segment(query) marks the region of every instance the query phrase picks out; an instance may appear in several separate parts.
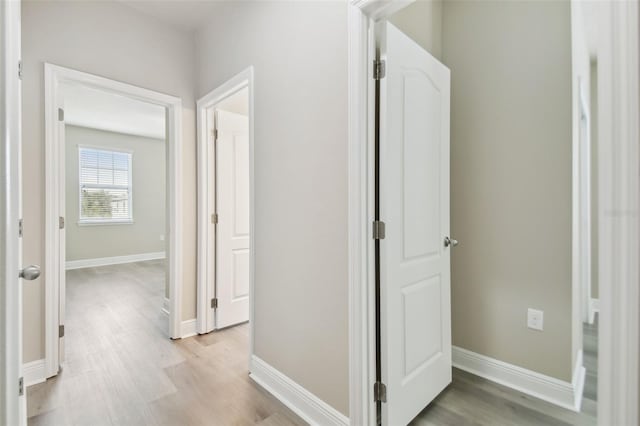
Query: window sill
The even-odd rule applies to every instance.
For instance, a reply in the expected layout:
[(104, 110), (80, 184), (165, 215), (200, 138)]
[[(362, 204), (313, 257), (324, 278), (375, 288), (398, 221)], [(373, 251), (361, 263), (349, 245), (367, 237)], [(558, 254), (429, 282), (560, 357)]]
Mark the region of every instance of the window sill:
[(77, 222), (78, 226), (99, 226), (120, 225), (130, 225), (134, 224), (134, 220), (82, 220)]

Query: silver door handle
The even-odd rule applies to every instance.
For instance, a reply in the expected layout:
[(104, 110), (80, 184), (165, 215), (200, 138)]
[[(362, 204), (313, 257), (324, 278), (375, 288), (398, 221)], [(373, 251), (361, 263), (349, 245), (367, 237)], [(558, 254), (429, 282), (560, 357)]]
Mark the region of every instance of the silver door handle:
[(24, 279), (27, 280), (33, 280), (37, 279), (40, 275), (41, 271), (40, 270), (40, 266), (36, 265), (31, 265), (21, 270), (20, 269), (19, 277)]
[(455, 247), (460, 243), (456, 240), (454, 239), (450, 239), (447, 235), (444, 240), (444, 246), (447, 247), (452, 246), (450, 247)]

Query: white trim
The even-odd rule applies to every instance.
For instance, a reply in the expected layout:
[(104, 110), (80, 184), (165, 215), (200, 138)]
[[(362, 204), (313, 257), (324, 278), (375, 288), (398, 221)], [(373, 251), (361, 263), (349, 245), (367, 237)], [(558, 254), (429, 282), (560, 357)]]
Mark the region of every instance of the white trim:
[(287, 376), (256, 356), (252, 356), (251, 362), (250, 377), (257, 383), (273, 395), (310, 425), (318, 425), (327, 426), (332, 425), (341, 426), (345, 426), (349, 424), (349, 418), (338, 411), (304, 388)]
[(163, 299), (163, 305), (161, 310), (163, 314), (167, 315), (168, 317), (170, 314), (170, 302), (169, 298), (165, 297)]
[(190, 319), (192, 320), (188, 320), (182, 321), (181, 326), (181, 338), (185, 338), (193, 336), (197, 334), (198, 334), (196, 328), (196, 319)]
[(45, 266), (45, 354), (47, 377), (57, 375), (59, 367), (59, 349), (58, 327), (64, 315), (64, 250), (65, 232), (58, 229), (58, 216), (64, 216), (64, 151), (63, 147), (64, 127), (57, 121), (58, 107), (63, 107), (63, 96), (61, 83), (68, 82), (79, 84), (162, 106), (168, 110), (168, 204), (169, 250), (169, 280), (171, 307), (169, 326), (169, 334), (171, 338), (181, 338), (182, 276), (183, 261), (182, 238), (183, 221), (182, 216), (183, 207), (182, 190), (182, 102), (179, 98), (98, 76), (46, 63), (44, 67), (45, 85)]
[(18, 221), (22, 216), (21, 194), (22, 154), (21, 84), (18, 72), (21, 55), (21, 1), (1, 1), (0, 8), (0, 98), (0, 149), (2, 151), (0, 169), (0, 209), (0, 239), (0, 274), (2, 275), (0, 293), (0, 346), (2, 347), (0, 357), (0, 424), (15, 425), (27, 425), (26, 395), (19, 396), (17, 390), (22, 365), (22, 350), (23, 320), (22, 295), (23, 281), (18, 278), (18, 272), (22, 265), (22, 244), (18, 236)]
[(162, 259), (166, 258), (166, 252), (152, 252), (150, 253), (145, 253), (130, 255), (107, 257), (102, 258), (84, 259), (65, 262), (66, 270), (80, 269), (84, 268), (104, 266), (137, 262)]
[(589, 324), (593, 324), (595, 320), (595, 314), (600, 312), (600, 303), (599, 299), (591, 298), (589, 304), (589, 315), (588, 322)]
[(452, 346), (452, 360), (455, 367), (545, 401), (573, 411), (579, 411), (584, 383), (585, 370), (582, 364), (582, 354), (580, 350), (576, 363), (576, 369), (571, 383), (548, 376), (461, 348)]
[(611, 1), (600, 12), (600, 49), (598, 53), (598, 130), (598, 187), (599, 275), (598, 280), (600, 305), (598, 351), (598, 422), (602, 425), (636, 425), (640, 423), (639, 405), (640, 373), (639, 369), (640, 325), (640, 275), (638, 259), (640, 255), (640, 160), (639, 145), (640, 131), (638, 118), (640, 114), (639, 95), (640, 85), (639, 6), (637, 1)]
[(45, 359), (40, 359), (23, 364), (23, 371), (24, 383), (25, 387), (31, 386), (46, 381), (46, 376)]
[(197, 284), (197, 329), (199, 333), (207, 333), (216, 328), (213, 312), (208, 302), (214, 297), (214, 292), (211, 286), (215, 272), (212, 260), (215, 255), (214, 248), (210, 246), (209, 242), (215, 240), (214, 229), (210, 220), (211, 214), (215, 212), (215, 201), (212, 196), (209, 185), (214, 175), (210, 162), (209, 139), (207, 132), (207, 111), (225, 99), (243, 89), (248, 87), (249, 147), (249, 174), (250, 198), (249, 203), (250, 231), (250, 252), (249, 291), (250, 317), (249, 321), (250, 337), (250, 347), (249, 356), (253, 355), (254, 335), (253, 327), (254, 317), (255, 247), (255, 200), (254, 143), (254, 73), (252, 65), (201, 98), (197, 102), (197, 155), (198, 205)]

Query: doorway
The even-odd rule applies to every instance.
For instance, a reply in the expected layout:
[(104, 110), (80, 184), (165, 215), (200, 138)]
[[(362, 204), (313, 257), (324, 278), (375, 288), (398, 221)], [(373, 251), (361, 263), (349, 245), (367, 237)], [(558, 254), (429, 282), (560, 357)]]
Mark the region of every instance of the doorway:
[(247, 322), (250, 330), (250, 344), (252, 348), (253, 240), (253, 141), (252, 92), (253, 72), (250, 67), (198, 101), (198, 223), (200, 231), (198, 235), (198, 308), (197, 312), (198, 332), (202, 334)]
[[(57, 375), (65, 358), (67, 283), (69, 277), (69, 298), (97, 300), (128, 296), (114, 294), (119, 288), (134, 293), (136, 289), (120, 285), (135, 282), (140, 272), (150, 277), (147, 290), (157, 295), (153, 297), (141, 296), (138, 301), (156, 300), (157, 326), (166, 337), (182, 338), (181, 315), (181, 219), (180, 195), (181, 169), (180, 165), (181, 101), (177, 98), (85, 73), (45, 63), (46, 176), (47, 180), (46, 231), (45, 360), (46, 378)], [(69, 318), (82, 326), (83, 318), (98, 314), (96, 306)], [(164, 296), (169, 311), (168, 322), (162, 315)], [(113, 265), (122, 265), (120, 269), (137, 269), (121, 275)]]

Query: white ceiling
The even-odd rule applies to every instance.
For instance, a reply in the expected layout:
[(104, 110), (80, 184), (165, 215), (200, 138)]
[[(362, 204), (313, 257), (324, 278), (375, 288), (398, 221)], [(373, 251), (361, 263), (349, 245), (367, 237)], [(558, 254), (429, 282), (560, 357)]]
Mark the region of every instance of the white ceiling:
[(173, 26), (186, 31), (195, 31), (208, 22), (213, 14), (216, 7), (216, 0), (116, 0), (121, 3)]
[(65, 84), (63, 89), (64, 97), (65, 123), (67, 124), (115, 132), (135, 135), (165, 140), (166, 131), (165, 126), (165, 108), (160, 106), (80, 85)]

